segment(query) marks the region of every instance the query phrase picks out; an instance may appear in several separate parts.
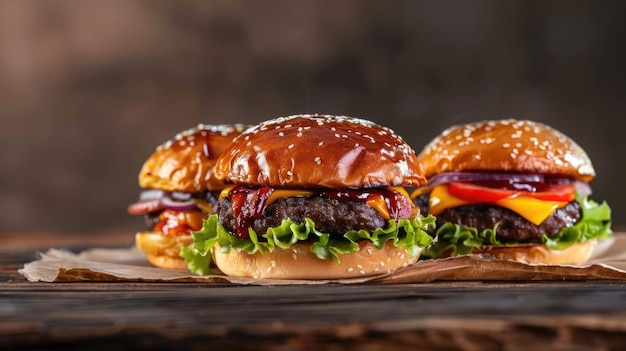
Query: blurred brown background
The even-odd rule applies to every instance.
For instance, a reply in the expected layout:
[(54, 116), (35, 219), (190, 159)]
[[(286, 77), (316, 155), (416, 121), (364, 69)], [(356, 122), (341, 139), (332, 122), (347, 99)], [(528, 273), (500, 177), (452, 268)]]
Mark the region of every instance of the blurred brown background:
[(66, 231), (80, 233), (115, 230), (132, 232), (143, 227), (142, 219), (126, 215), (126, 206), (138, 197), (137, 175), (141, 165), (157, 145), (179, 132), (200, 123), (254, 123), (278, 116), (309, 112), (350, 115), (373, 120), (397, 131), (418, 151), (439, 132), (452, 124), (490, 118), (528, 118), (547, 123), (569, 135), (588, 151), (599, 177), (592, 183), (595, 199), (605, 199), (612, 205), (615, 225), (626, 226), (626, 187), (622, 183), (626, 171), (624, 121), (626, 82), (626, 2), (614, 1), (213, 1), (14, 1), (0, 1), (0, 232), (31, 231)]

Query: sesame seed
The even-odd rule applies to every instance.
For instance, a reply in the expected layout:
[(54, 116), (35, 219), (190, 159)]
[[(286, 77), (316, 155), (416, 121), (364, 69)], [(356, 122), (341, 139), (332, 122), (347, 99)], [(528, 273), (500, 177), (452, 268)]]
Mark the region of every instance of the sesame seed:
[(321, 164), (321, 159), (320, 157), (316, 157), (314, 160), (315, 163), (319, 165)]
[(284, 137), (284, 133), (282, 131), (277, 134), (281, 137)]
[(357, 266), (356, 267), (360, 269), (364, 268), (363, 267), (361, 264), (357, 264)]
[(381, 267), (384, 267), (385, 266), (385, 262), (380, 261), (382, 262), (379, 263)]
[(476, 160), (481, 160), (482, 158), (480, 154), (475, 154), (474, 157)]
[(355, 271), (354, 270), (354, 268), (352, 267), (350, 267), (346, 270), (349, 272)]
[(510, 144), (509, 143), (505, 143), (501, 146), (504, 148), (509, 148), (510, 146)]
[(296, 146), (294, 144), (290, 144), (289, 146), (288, 144), (288, 149), (292, 149)]
[(363, 275), (366, 273), (365, 270), (360, 270), (360, 274)]
[(318, 143), (318, 146), (322, 146), (324, 143), (324, 141), (322, 141)]

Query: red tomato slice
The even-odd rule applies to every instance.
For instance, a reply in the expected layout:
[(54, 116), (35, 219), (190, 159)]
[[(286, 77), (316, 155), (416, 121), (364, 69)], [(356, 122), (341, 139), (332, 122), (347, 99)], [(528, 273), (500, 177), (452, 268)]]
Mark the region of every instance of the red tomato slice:
[(502, 199), (515, 195), (517, 191), (503, 189), (499, 189), (486, 187), (464, 182), (450, 182), (448, 186), (448, 190), (450, 194), (458, 198), (474, 202), (482, 202), (489, 203), (496, 202)]
[(480, 202), (493, 203), (506, 198), (522, 195), (545, 201), (550, 201), (569, 202), (574, 200), (575, 192), (574, 186), (570, 184), (558, 185), (549, 188), (548, 190), (540, 192), (530, 192), (515, 190), (511, 190), (496, 188), (491, 188), (463, 182), (450, 182), (448, 186), (448, 190), (450, 194), (464, 200), (475, 202)]
[(547, 201), (551, 201), (570, 202), (574, 200), (575, 196), (575, 187), (571, 184), (564, 184), (562, 185), (556, 185), (549, 188), (548, 190), (534, 193), (530, 192), (523, 192), (524, 195), (532, 197), (541, 200)]

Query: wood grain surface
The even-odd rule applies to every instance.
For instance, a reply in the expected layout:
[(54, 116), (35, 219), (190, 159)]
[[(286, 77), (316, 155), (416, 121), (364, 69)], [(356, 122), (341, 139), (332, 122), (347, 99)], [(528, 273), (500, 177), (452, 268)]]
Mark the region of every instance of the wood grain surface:
[[(289, 350), (351, 349), (357, 350), (623, 350), (626, 339), (626, 283), (613, 281), (573, 282), (468, 282), (416, 284), (385, 284), (254, 286), (182, 283), (36, 283), (26, 281), (17, 271), (24, 263), (34, 259), (39, 248), (34, 242), (28, 247), (28, 236), (24, 236), (18, 251), (0, 250), (0, 349), (88, 350), (113, 349), (194, 349)], [(127, 244), (123, 236), (109, 236), (99, 244)], [(80, 250), (81, 242), (59, 241), (46, 243)]]

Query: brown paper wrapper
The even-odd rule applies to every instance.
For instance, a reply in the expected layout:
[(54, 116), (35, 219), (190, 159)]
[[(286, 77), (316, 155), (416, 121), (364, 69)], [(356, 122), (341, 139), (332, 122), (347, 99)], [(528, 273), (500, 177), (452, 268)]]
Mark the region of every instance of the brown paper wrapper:
[(626, 280), (626, 233), (617, 233), (613, 238), (598, 242), (588, 263), (581, 265), (549, 265), (527, 264), (506, 260), (499, 260), (486, 255), (469, 255), (435, 260), (431, 259), (421, 260), (414, 264), (387, 274), (349, 279), (327, 280), (276, 280), (230, 277), (220, 274), (204, 276), (198, 276), (184, 270), (164, 269), (151, 266), (143, 254), (136, 247), (115, 249), (93, 248), (76, 254), (68, 251), (52, 249), (40, 254), (40, 259), (26, 264), (20, 271), (29, 281), (60, 282), (183, 282), (261, 285), (341, 283), (347, 284), (368, 282), (373, 283), (393, 284), (422, 283), (440, 281), (521, 281), (554, 280), (564, 281), (583, 280)]

